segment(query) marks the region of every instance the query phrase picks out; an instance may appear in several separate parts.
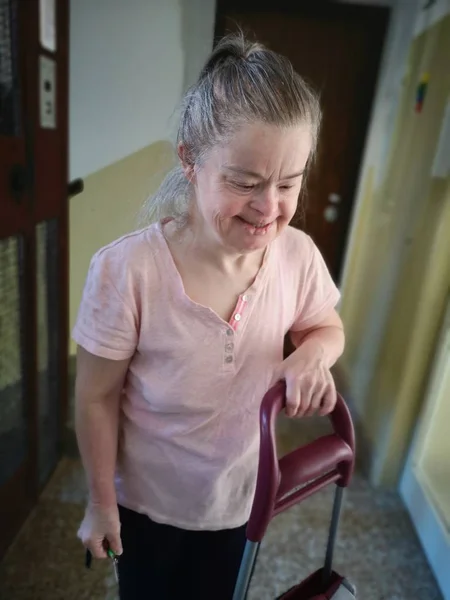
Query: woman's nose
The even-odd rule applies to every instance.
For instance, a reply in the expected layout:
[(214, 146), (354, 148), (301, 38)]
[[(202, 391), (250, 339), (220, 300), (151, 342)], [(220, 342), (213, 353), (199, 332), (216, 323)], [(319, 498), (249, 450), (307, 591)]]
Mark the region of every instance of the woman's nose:
[(266, 217), (270, 217), (277, 211), (279, 199), (278, 198), (278, 191), (276, 188), (268, 187), (259, 192), (257, 196), (255, 196), (250, 205), (263, 216)]

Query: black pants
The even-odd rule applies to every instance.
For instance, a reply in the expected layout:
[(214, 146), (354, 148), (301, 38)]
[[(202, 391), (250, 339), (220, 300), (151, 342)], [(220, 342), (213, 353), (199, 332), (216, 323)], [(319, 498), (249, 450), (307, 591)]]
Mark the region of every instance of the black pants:
[(145, 516), (120, 506), (121, 530), (123, 553), (119, 559), (119, 578), (120, 600), (232, 600), (233, 593), (245, 543), (245, 526), (234, 529), (218, 531), (189, 531), (166, 525), (157, 524)]

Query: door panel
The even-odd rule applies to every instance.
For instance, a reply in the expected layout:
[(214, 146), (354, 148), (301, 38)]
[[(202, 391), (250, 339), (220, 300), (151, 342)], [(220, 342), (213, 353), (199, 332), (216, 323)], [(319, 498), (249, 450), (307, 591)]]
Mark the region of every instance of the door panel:
[(338, 283), (353, 203), (359, 168), (389, 13), (387, 8), (362, 7), (328, 3), (300, 3), (294, 8), (295, 3), (245, 0), (239, 1), (219, 1), (216, 31), (218, 35), (241, 28), (249, 37), (253, 36), (270, 48), (288, 57), (296, 70), (319, 92), (323, 111), (323, 120), (316, 162), (308, 180), (306, 212), (299, 209), (292, 224), (303, 229), (312, 236), (321, 251), (334, 278)]
[(35, 501), (36, 491), (34, 483), (33, 455), (36, 451), (36, 437), (33, 425), (34, 401), (34, 375), (32, 367), (34, 355), (33, 312), (32, 247), (30, 210), (31, 196), (25, 129), (28, 50), (29, 46), (28, 29), (29, 6), (18, 0), (0, 0), (0, 30), (2, 34), (0, 47), (1, 101), (3, 111), (0, 144), (0, 409), (1, 417), (0, 456), (0, 557)]
[(58, 224), (57, 219), (38, 223), (36, 231), (37, 316), (38, 337), (37, 350), (39, 433), (39, 481), (41, 485), (46, 482), (59, 458), (60, 444), (60, 428), (61, 412), (60, 399), (62, 395), (59, 372), (59, 357), (66, 349), (62, 345), (59, 333), (60, 307), (58, 290), (59, 286), (58, 278), (59, 266), (57, 245), (58, 231)]
[[(0, 238), (4, 237), (13, 231), (17, 231), (26, 217), (26, 208), (24, 204), (26, 192), (24, 164), (26, 164), (25, 149), (23, 134), (23, 106), (24, 66), (25, 58), (24, 53), (19, 53), (19, 39), (23, 38), (26, 30), (25, 15), (19, 11), (18, 0), (0, 0), (0, 218)], [(6, 201), (9, 197), (13, 201)]]
[(0, 241), (0, 343), (1, 347), (0, 356), (0, 458), (0, 487), (6, 483), (27, 460), (28, 452), (27, 417), (26, 402), (26, 388), (24, 384), (24, 343), (22, 326), (23, 314), (22, 316), (23, 291), (21, 287), (20, 267), (22, 258), (22, 247), (23, 241), (20, 236), (11, 236)]
[(0, 0), (0, 7), (0, 116), (0, 136), (5, 137), (18, 137), (20, 134), (20, 101), (19, 70), (17, 49), (18, 28), (18, 9), (16, 1), (6, 0)]
[(5, 237), (0, 240), (0, 529), (2, 533), (0, 537), (0, 557), (31, 508), (36, 498), (34, 482), (33, 456), (36, 450), (36, 438), (33, 427), (33, 394), (34, 376), (30, 368), (33, 360), (33, 346), (32, 323), (29, 310), (30, 270), (27, 266), (30, 257), (29, 246), (25, 235), (17, 234)]
[[(0, 119), (0, 536), (0, 558), (37, 500), (40, 491), (58, 462), (67, 400), (66, 386), (67, 354), (67, 135), (67, 96), (68, 0), (57, 1), (56, 27), (58, 39), (57, 53), (44, 52), (39, 45), (39, 0), (0, 0), (0, 107), (2, 111)], [(50, 130), (43, 128), (40, 118), (39, 65), (43, 58), (53, 62), (57, 76), (54, 108), (59, 116), (56, 127)]]

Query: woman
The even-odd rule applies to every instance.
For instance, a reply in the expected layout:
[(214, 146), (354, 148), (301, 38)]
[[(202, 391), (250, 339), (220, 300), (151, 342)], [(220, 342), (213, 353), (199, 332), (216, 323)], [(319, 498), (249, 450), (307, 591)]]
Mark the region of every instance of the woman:
[[(344, 350), (342, 323), (334, 308), (340, 296), (317, 249), (307, 235), (288, 226), (297, 209), (298, 199), (317, 144), (320, 110), (315, 95), (284, 58), (239, 36), (226, 37), (216, 48), (184, 102), (178, 136), (179, 164), (144, 207), (149, 225), (101, 249), (92, 260), (73, 337), (79, 345), (76, 393), (77, 435), (89, 486), (89, 502), (78, 536), (97, 558), (105, 557), (107, 545), (119, 555), (120, 596), (123, 600), (190, 598), (214, 600), (231, 599), (245, 541), (245, 527), (254, 493), (258, 456), (258, 417), (261, 398), (271, 385), (284, 377), (287, 385), (287, 412), (289, 416), (325, 415), (333, 409), (337, 395), (329, 369)], [(283, 363), (283, 338), (288, 331), (296, 349)]]

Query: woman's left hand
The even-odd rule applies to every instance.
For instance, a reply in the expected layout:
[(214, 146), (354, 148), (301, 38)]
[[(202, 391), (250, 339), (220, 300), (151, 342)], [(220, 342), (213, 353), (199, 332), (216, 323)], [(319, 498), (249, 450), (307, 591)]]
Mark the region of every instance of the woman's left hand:
[(323, 359), (322, 354), (316, 345), (306, 345), (298, 347), (281, 365), (279, 376), (286, 381), (286, 414), (290, 417), (300, 417), (311, 416), (316, 413), (320, 416), (328, 415), (334, 408), (337, 398), (336, 387), (330, 371)]

